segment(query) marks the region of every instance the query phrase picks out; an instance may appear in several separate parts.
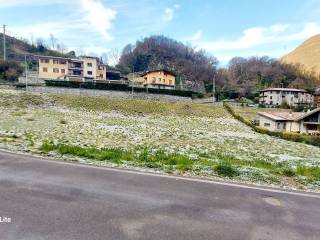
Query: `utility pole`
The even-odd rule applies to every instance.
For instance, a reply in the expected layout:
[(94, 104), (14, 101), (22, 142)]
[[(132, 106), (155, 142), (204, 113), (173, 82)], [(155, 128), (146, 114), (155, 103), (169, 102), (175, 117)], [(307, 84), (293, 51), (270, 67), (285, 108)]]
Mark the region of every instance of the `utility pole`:
[(132, 96), (132, 100), (134, 97), (134, 87), (135, 79), (134, 66), (132, 68), (133, 76), (132, 80), (133, 78), (132, 85), (132, 94), (131, 92)]
[(216, 91), (215, 90), (215, 75), (213, 78), (213, 90), (212, 88), (213, 94), (213, 103), (217, 102), (216, 101), (215, 96)]
[(3, 60), (6, 61), (6, 25), (3, 25)]
[(26, 92), (28, 89), (27, 90), (28, 87), (28, 68), (27, 59), (27, 55), (25, 55), (25, 80)]

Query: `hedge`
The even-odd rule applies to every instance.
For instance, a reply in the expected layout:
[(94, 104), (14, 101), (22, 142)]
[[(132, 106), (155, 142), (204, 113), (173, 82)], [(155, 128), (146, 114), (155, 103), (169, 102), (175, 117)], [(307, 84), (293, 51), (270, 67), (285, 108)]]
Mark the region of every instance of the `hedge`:
[[(105, 83), (99, 82), (83, 82), (63, 81), (49, 80), (45, 80), (46, 87), (47, 86), (57, 87), (76, 88), (91, 89), (102, 90), (123, 91), (127, 92), (132, 91), (132, 87), (126, 84)], [(148, 88), (148, 92), (148, 93), (155, 94), (161, 94), (177, 96), (186, 97), (190, 97), (194, 98), (201, 97), (197, 92), (190, 91), (186, 91), (170, 89), (162, 89)], [(134, 90), (136, 92), (146, 92), (147, 90), (146, 88), (141, 88), (135, 87)]]
[(255, 131), (262, 134), (266, 134), (270, 136), (277, 137), (286, 140), (294, 142), (298, 142), (320, 147), (320, 137), (318, 136), (314, 136), (303, 134), (296, 133), (292, 132), (279, 132), (271, 131), (267, 129), (256, 126), (253, 122), (248, 120), (244, 118), (233, 110), (231, 106), (226, 103), (222, 104), (228, 112), (236, 119), (242, 122), (253, 129)]

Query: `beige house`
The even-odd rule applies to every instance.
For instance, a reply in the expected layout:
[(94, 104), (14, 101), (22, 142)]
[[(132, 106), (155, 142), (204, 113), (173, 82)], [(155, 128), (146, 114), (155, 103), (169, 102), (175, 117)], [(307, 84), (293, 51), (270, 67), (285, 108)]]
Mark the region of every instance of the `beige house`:
[(267, 129), (271, 131), (283, 131), (303, 133), (310, 134), (320, 134), (320, 107), (314, 110), (309, 112), (259, 112), (259, 126)]
[(44, 79), (63, 79), (68, 73), (68, 60), (64, 58), (56, 57), (42, 56), (40, 57), (39, 58), (39, 78)]
[(312, 105), (314, 100), (313, 95), (304, 90), (300, 89), (288, 88), (270, 88), (260, 91), (259, 102), (261, 104), (263, 104), (269, 106), (280, 106), (284, 104), (286, 104), (292, 107), (301, 104)]
[(92, 80), (96, 79), (97, 74), (98, 64), (99, 59), (95, 57), (85, 56), (81, 56), (80, 59), (81, 60), (83, 61), (83, 66), (84, 78), (88, 80)]
[(148, 71), (144, 73), (132, 73), (128, 75), (128, 78), (131, 85), (145, 87), (149, 88), (166, 89), (175, 89), (175, 86), (176, 78), (174, 74), (168, 71), (164, 70), (155, 70), (151, 71)]
[(39, 70), (38, 75), (39, 79), (58, 80), (63, 80), (78, 81), (82, 82), (86, 81), (107, 80), (107, 65), (101, 64), (98, 58), (94, 57), (83, 56), (78, 59), (64, 58), (60, 57), (44, 56), (37, 56), (39, 59)]

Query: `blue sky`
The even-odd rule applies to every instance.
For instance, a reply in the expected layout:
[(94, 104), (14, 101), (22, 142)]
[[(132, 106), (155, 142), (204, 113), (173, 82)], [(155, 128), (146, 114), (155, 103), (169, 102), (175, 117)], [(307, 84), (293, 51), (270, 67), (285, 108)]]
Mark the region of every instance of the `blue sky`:
[(101, 55), (117, 49), (119, 53), (127, 43), (133, 43), (138, 39), (154, 34), (160, 34), (171, 37), (200, 49), (204, 49), (210, 54), (217, 57), (223, 65), (233, 56), (258, 56), (267, 55), (273, 57), (279, 57), (292, 50), (306, 39), (320, 32), (320, 0), (226, 0), (95, 0), (0, 0), (0, 23), (8, 25), (9, 35), (24, 37), (30, 41), (39, 37), (46, 39), (52, 34), (70, 50), (75, 50), (79, 53)]

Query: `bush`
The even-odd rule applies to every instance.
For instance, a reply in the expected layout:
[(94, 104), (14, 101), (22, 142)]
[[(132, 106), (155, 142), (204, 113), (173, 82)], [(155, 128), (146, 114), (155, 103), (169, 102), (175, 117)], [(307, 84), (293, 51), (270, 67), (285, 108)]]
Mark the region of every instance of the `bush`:
[(294, 174), (296, 174), (294, 170), (290, 168), (284, 168), (282, 171), (283, 175), (287, 176), (288, 177), (292, 177), (296, 175)]
[(17, 62), (13, 61), (6, 61), (0, 60), (0, 79), (3, 79), (7, 81), (17, 81), (19, 76), (23, 73), (23, 69), (21, 65)]
[(221, 161), (218, 165), (214, 167), (214, 170), (220, 175), (229, 177), (233, 177), (239, 175), (239, 173), (237, 169), (232, 166), (229, 162)]

